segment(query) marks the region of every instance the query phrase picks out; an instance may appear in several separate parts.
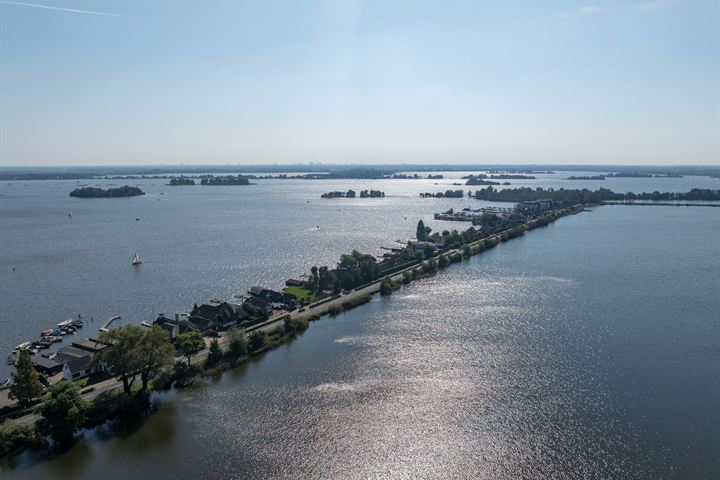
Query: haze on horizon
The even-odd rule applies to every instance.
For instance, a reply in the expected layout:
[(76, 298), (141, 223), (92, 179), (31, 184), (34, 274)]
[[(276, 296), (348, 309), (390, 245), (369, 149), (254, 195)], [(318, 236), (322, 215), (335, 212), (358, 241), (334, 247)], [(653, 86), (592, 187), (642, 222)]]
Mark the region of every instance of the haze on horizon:
[(682, 0), (509, 2), (397, 0), (275, 1), (130, 1), (39, 0), (30, 2), (0, 1), (0, 166), (285, 163), (501, 163), (677, 165), (717, 164), (720, 160), (720, 6), (716, 1)]

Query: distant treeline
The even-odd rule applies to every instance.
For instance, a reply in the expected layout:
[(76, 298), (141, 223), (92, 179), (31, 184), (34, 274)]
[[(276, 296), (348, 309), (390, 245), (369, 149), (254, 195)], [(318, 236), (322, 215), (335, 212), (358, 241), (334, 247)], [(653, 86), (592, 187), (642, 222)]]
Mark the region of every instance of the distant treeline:
[(684, 193), (668, 192), (662, 193), (657, 191), (650, 193), (617, 193), (605, 188), (601, 188), (595, 191), (584, 189), (565, 189), (521, 188), (498, 190), (488, 187), (477, 191), (471, 196), (476, 199), (481, 200), (501, 202), (518, 202), (544, 200), (553, 200), (555, 207), (564, 207), (583, 203), (585, 204), (600, 203), (604, 201), (635, 200), (656, 201), (673, 200), (696, 201), (720, 201), (720, 190), (704, 189), (694, 189)]
[(83, 198), (115, 198), (137, 196), (146, 194), (140, 188), (128, 186), (127, 185), (122, 187), (116, 188), (103, 189), (94, 187), (88, 187), (78, 188), (70, 192), (69, 196)]
[(694, 166), (631, 166), (619, 167), (615, 165), (564, 165), (540, 164), (523, 166), (494, 164), (404, 164), (350, 165), (310, 163), (285, 165), (281, 164), (267, 165), (202, 165), (186, 166), (170, 165), (141, 167), (135, 166), (49, 167), (8, 167), (0, 168), (0, 181), (35, 180), (89, 179), (113, 176), (131, 176), (161, 175), (168, 176), (182, 174), (218, 174), (233, 173), (237, 174), (260, 173), (316, 173), (322, 175), (314, 178), (381, 178), (401, 172), (482, 171), (494, 174), (546, 174), (554, 171), (615, 172), (625, 176), (631, 176), (635, 174), (646, 175), (675, 176), (689, 175), (720, 177), (720, 168), (716, 165)]

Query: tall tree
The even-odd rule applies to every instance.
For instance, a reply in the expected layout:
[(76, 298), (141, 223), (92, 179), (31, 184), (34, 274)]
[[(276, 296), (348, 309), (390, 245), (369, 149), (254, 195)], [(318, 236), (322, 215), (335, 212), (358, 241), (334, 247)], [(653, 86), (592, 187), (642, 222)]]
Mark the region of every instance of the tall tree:
[(419, 220), (417, 225), (416, 232), (416, 238), (419, 240), (424, 240), (426, 235), (424, 222), (421, 220)]
[(209, 352), (205, 363), (207, 367), (211, 367), (218, 364), (222, 359), (222, 352), (219, 345), (217, 339), (213, 339), (210, 344), (209, 348)]
[(138, 346), (138, 354), (141, 365), (141, 369), (140, 373), (142, 384), (142, 389), (146, 391), (149, 381), (154, 377), (164, 368), (173, 364), (175, 350), (170, 341), (169, 335), (161, 328), (154, 324), (152, 328), (144, 333)]
[(331, 278), (329, 272), (328, 266), (321, 266), (319, 269), (319, 282), (318, 291), (322, 292), (329, 287)]
[(20, 350), (18, 354), (18, 359), (16, 363), (16, 372), (13, 376), (14, 383), (10, 386), (9, 397), (12, 399), (17, 399), (22, 408), (28, 406), (33, 399), (39, 397), (43, 391), (43, 387), (39, 380), (39, 376), (33, 365), (32, 361), (29, 354), (26, 350)]
[(79, 386), (73, 382), (60, 382), (51, 388), (49, 398), (45, 400), (39, 409), (40, 418), (38, 425), (40, 431), (51, 436), (56, 442), (62, 445), (71, 441), (84, 419), (84, 415), (88, 405), (80, 394)]
[(138, 373), (141, 372), (143, 365), (143, 359), (139, 347), (141, 344), (144, 336), (141, 328), (134, 325), (128, 325), (105, 332), (101, 333), (100, 339), (112, 345), (112, 347), (104, 350), (95, 356), (93, 360), (96, 365), (103, 365), (109, 369), (113, 375), (119, 376), (123, 383), (123, 389), (126, 394), (130, 394), (132, 386)]
[(202, 336), (199, 332), (193, 331), (182, 334), (177, 336), (176, 344), (182, 355), (188, 359), (188, 367), (191, 363), (191, 357), (197, 354), (206, 346)]
[(233, 358), (237, 358), (246, 354), (248, 349), (248, 344), (249, 344), (247, 336), (242, 328), (238, 327), (233, 327), (229, 332), (229, 351)]

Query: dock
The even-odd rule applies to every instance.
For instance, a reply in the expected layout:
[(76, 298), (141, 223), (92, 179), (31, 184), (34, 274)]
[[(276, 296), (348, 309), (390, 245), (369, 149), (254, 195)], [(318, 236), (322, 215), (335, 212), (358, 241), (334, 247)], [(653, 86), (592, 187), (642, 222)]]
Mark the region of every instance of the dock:
[(116, 315), (107, 319), (99, 329), (100, 332), (107, 332), (109, 331), (109, 327), (112, 322), (116, 320), (121, 319), (121, 315)]

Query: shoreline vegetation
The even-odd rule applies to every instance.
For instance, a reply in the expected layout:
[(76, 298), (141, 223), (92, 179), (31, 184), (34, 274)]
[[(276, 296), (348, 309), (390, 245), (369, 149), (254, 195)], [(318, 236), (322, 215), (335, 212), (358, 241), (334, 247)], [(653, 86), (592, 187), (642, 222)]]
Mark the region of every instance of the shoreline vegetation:
[(26, 351), (20, 352), (12, 394), (24, 408), (0, 425), (0, 457), (17, 454), (27, 449), (64, 451), (74, 443), (79, 432), (108, 423), (120, 427), (142, 420), (152, 413), (151, 392), (174, 388), (190, 388), (204, 385), (203, 377), (216, 375), (291, 340), (308, 328), (309, 323), (326, 314), (334, 316), (370, 301), (376, 292), (385, 297), (409, 282), (431, 276), (450, 265), (493, 248), (532, 229), (545, 226), (564, 216), (581, 212), (587, 205), (576, 205), (572, 208), (550, 210), (531, 217), (516, 216), (498, 224), (496, 219), (482, 228), (471, 227), (465, 231), (445, 231), (431, 235), (432, 230), (419, 220), (415, 237), (391, 263), (381, 266), (373, 256), (355, 251), (341, 257), (334, 274), (326, 267), (312, 267), (310, 277), (302, 287), (314, 293), (333, 292), (329, 296), (289, 314), (246, 328), (235, 327), (212, 338), (208, 349), (201, 333), (194, 331), (180, 334), (173, 345), (167, 332), (157, 325), (145, 330), (135, 325), (127, 325), (100, 334), (100, 340), (112, 346), (93, 358), (93, 365), (112, 372), (112, 378), (117, 379), (111, 389), (97, 393), (92, 386), (83, 389), (74, 381), (62, 381), (46, 390), (39, 382)]
[[(219, 374), (292, 340), (308, 328), (309, 323), (325, 315), (334, 316), (370, 301), (375, 293), (386, 296), (412, 281), (429, 277), (453, 264), (483, 252), (534, 229), (546, 226), (562, 217), (579, 213), (594, 205), (618, 198), (625, 199), (628, 195), (614, 193), (604, 188), (597, 191), (529, 188), (496, 191), (490, 187), (469, 195), (482, 200), (520, 202), (516, 209), (497, 214), (483, 213), (468, 230), (435, 232), (419, 220), (414, 240), (385, 254), (380, 262), (373, 256), (355, 251), (341, 256), (336, 269), (312, 266), (307, 280), (297, 281), (296, 292), (307, 292), (304, 300), (295, 310), (243, 327), (235, 327), (206, 336), (209, 344), (197, 330), (178, 334), (173, 344), (166, 330), (156, 324), (147, 330), (133, 324), (100, 333), (100, 341), (112, 346), (93, 358), (93, 365), (113, 375), (104, 382), (82, 388), (77, 382), (63, 381), (46, 389), (42, 386), (26, 351), (20, 351), (10, 395), (22, 406), (0, 425), (0, 457), (17, 454), (26, 449), (53, 449), (60, 452), (72, 445), (80, 431), (108, 423), (120, 427), (141, 421), (153, 412), (152, 392), (176, 388), (202, 387), (203, 378)], [(695, 190), (681, 194), (638, 194), (635, 198), (660, 198), (667, 195), (675, 199), (720, 199), (720, 190)]]
[(77, 188), (70, 192), (69, 196), (81, 198), (119, 198), (146, 195), (140, 188), (126, 185), (122, 187), (105, 189), (93, 187), (87, 187)]

